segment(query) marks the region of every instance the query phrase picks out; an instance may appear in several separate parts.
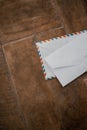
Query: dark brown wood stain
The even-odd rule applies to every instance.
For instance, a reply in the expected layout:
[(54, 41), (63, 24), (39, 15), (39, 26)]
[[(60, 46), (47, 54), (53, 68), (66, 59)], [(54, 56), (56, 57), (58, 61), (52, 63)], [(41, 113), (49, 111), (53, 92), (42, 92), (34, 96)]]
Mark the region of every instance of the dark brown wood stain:
[(0, 3), (0, 130), (87, 130), (87, 73), (86, 73), (68, 85), (64, 89), (56, 79), (45, 81), (41, 67), (37, 51), (35, 46), (35, 42), (59, 36), (84, 29), (87, 29), (87, 0), (75, 0), (77, 1), (71, 0), (37, 0), (1, 0)]

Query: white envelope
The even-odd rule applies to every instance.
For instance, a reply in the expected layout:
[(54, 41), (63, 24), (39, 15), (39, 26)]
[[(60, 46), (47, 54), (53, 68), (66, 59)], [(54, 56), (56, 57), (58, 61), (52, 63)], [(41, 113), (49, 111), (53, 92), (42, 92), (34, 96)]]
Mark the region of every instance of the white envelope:
[(63, 86), (67, 85), (69, 83), (75, 79), (82, 74), (86, 72), (87, 72), (87, 33), (82, 33), (84, 34), (80, 35), (76, 38), (70, 42), (66, 45), (59, 49), (58, 49), (47, 57), (45, 59), (46, 62), (51, 69), (52, 71), (58, 79), (62, 85)]
[(53, 73), (51, 68), (50, 70), (50, 68), (45, 61), (45, 58), (58, 49), (64, 46), (77, 37), (83, 35), (81, 34), (86, 33), (87, 35), (87, 31), (83, 31), (85, 32), (81, 32), (75, 35), (76, 34), (71, 35), (73, 34), (69, 34), (67, 37), (67, 35), (65, 36), (59, 37), (44, 41), (36, 43), (36, 44), (39, 49), (40, 50), (38, 50), (40, 54), (40, 58), (41, 58), (43, 63), (42, 67), (44, 72), (46, 75), (45, 74), (45, 79), (52, 79), (52, 77), (55, 77), (54, 73)]

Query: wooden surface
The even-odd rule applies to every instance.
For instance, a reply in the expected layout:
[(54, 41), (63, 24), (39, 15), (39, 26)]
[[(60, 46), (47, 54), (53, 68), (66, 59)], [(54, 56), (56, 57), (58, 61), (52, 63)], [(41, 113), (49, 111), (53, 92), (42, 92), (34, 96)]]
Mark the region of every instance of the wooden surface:
[(84, 29), (87, 29), (87, 0), (69, 0), (65, 1), (61, 0), (30, 0), (10, 0), (4, 1), (0, 1), (0, 130), (87, 130), (87, 73), (84, 74), (64, 88), (62, 88), (60, 84), (56, 79), (45, 81), (42, 71), (39, 59), (35, 45), (35, 42), (42, 40), (45, 40), (50, 38), (59, 36)]

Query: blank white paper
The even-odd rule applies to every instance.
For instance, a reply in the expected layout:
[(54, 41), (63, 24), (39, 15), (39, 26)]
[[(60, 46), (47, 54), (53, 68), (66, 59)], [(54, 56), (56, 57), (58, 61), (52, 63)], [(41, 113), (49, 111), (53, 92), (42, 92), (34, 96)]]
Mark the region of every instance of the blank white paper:
[(72, 34), (74, 35), (69, 34), (67, 37), (65, 34), (65, 37), (60, 37), (62, 38), (59, 37), (44, 41), (36, 43), (37, 47), (39, 48), (39, 52), (43, 62), (43, 65), (42, 65), (46, 74), (45, 78), (46, 80), (49, 79), (53, 79), (51, 78), (56, 76), (55, 75), (50, 67), (51, 66), (47, 66), (49, 65), (45, 62), (45, 58), (51, 54), (52, 53), (59, 49), (65, 45), (66, 45), (71, 41), (79, 36), (82, 36), (82, 34), (87, 34), (87, 33), (85, 30), (84, 32), (80, 32), (80, 34)]
[(62, 85), (63, 86), (64, 86), (68, 84), (75, 79), (87, 71), (87, 33), (82, 33), (84, 34), (79, 35), (67, 44), (64, 46), (58, 49), (45, 58), (45, 60), (48, 65), (52, 70), (52, 71), (54, 74), (58, 79)]

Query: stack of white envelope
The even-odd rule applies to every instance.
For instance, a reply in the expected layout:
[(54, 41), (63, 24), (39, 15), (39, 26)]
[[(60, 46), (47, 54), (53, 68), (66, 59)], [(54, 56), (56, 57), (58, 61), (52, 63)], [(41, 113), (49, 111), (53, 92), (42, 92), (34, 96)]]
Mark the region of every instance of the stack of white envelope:
[(57, 37), (59, 38), (49, 39), (51, 40), (36, 43), (40, 57), (42, 63), (42, 67), (45, 75), (45, 79), (51, 79), (52, 77), (56, 77), (60, 82), (62, 85), (63, 86), (67, 85), (68, 84), (75, 79), (84, 73), (87, 72), (87, 32), (86, 30), (79, 33), (73, 35), (71, 34), (67, 36), (63, 36), (62, 38)]

